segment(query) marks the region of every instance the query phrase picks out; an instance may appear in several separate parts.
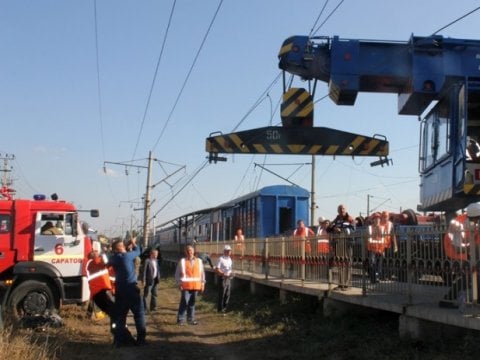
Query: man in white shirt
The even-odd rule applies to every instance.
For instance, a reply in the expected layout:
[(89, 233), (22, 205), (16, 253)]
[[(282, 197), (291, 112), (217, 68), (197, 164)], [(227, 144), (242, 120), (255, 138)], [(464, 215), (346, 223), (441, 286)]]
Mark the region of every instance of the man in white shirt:
[(215, 270), (220, 278), (219, 286), (218, 301), (217, 311), (224, 314), (226, 313), (230, 298), (231, 288), (231, 281), (233, 277), (233, 262), (230, 256), (231, 252), (231, 248), (228, 244), (224, 248), (224, 253), (218, 260)]

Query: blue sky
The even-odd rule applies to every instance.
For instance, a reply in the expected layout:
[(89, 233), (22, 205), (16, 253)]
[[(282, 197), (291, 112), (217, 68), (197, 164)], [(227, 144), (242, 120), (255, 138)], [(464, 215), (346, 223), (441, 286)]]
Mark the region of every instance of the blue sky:
[[(2, 126), (0, 154), (15, 154), (12, 177), (19, 197), (31, 197), (33, 193), (56, 193), (83, 209), (100, 208), (101, 218), (88, 221), (100, 231), (115, 234), (141, 223), (141, 198), (145, 192), (146, 170), (130, 168), (126, 176), (124, 166), (107, 164), (107, 174), (103, 172), (104, 161), (121, 162), (136, 160), (132, 164), (146, 167), (149, 150), (159, 161), (153, 165), (152, 182), (157, 183), (182, 166), (187, 167), (154, 188), (152, 212), (158, 225), (181, 214), (220, 204), (261, 187), (285, 182), (253, 165), (267, 163), (267, 168), (310, 190), (310, 167), (292, 164), (311, 162), (311, 157), (270, 155), (233, 155), (224, 163), (207, 165), (192, 181), (191, 177), (205, 161), (205, 138), (215, 131), (228, 133), (237, 127), (242, 130), (280, 124), (279, 111), (273, 112), (282, 92), (281, 82), (277, 83), (255, 109), (237, 126), (279, 72), (277, 54), (284, 39), (292, 35), (308, 35), (325, 1), (259, 0), (224, 0), (179, 98), (180, 91), (219, 4), (217, 0), (177, 0), (148, 109), (147, 101), (173, 1), (128, 1), (96, 0), (99, 73), (97, 69), (94, 1), (52, 0), (34, 1), (0, 0), (0, 115)], [(353, 107), (338, 107), (328, 99), (316, 102), (314, 124), (366, 135), (383, 134), (389, 139), (393, 166), (370, 168), (372, 158), (316, 157), (316, 216), (334, 217), (337, 204), (344, 203), (352, 214), (366, 213), (368, 195), (371, 207), (395, 211), (416, 207), (418, 200), (418, 123), (417, 118), (397, 115), (397, 97), (392, 94), (360, 94)], [(356, 39), (408, 40), (411, 35), (427, 36), (478, 6), (478, 1), (406, 0), (399, 2), (380, 0), (345, 0), (316, 34)], [(443, 36), (478, 40), (479, 11), (440, 32)], [(341, 2), (330, 0), (318, 24)], [(316, 99), (326, 95), (327, 84), (319, 83)]]

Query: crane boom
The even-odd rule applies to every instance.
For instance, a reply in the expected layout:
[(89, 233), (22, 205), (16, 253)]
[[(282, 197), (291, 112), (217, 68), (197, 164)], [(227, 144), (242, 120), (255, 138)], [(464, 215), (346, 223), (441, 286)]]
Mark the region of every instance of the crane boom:
[(438, 103), (431, 108), (421, 121), (419, 159), (420, 185), (420, 202), (418, 209), (424, 211), (443, 211), (452, 212), (465, 207), (471, 202), (480, 201), (480, 40), (474, 40), (447, 38), (439, 35), (423, 37), (412, 35), (407, 42), (368, 40), (342, 39), (338, 37), (321, 37), (293, 36), (284, 41), (279, 53), (279, 67), (284, 71), (308, 80), (321, 81), (328, 84), (330, 98), (338, 105), (354, 105), (358, 92), (394, 93), (398, 95), (398, 114), (422, 116), (427, 108), (434, 100)]
[(329, 96), (337, 105), (354, 105), (358, 92), (398, 93), (398, 113), (405, 115), (420, 115), (433, 100), (438, 100), (453, 82), (461, 78), (480, 76), (480, 41), (448, 38), (439, 35), (424, 37), (412, 35), (408, 42), (392, 41), (341, 39), (337, 36), (312, 38), (305, 36), (293, 36), (284, 41), (279, 54), (279, 66), (282, 70), (309, 80), (320, 80), (329, 84)]

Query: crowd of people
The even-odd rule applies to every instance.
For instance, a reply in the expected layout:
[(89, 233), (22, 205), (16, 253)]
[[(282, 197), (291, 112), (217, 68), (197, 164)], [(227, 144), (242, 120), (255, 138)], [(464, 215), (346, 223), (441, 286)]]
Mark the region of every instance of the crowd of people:
[[(146, 252), (141, 271), (137, 269), (137, 261), (142, 253), (134, 236), (129, 242), (118, 240), (113, 242), (110, 256), (101, 255), (99, 247), (94, 245), (86, 262), (85, 271), (89, 283), (92, 302), (110, 318), (114, 346), (145, 345), (147, 332), (145, 317), (145, 311), (157, 311), (157, 289), (160, 279), (160, 267), (161, 255), (157, 249), (151, 249)], [(394, 253), (399, 252), (393, 224), (387, 211), (372, 213), (365, 222), (353, 218), (342, 203), (337, 208), (337, 215), (331, 220), (320, 216), (315, 231), (307, 226), (303, 220), (298, 220), (297, 226), (292, 235), (294, 248), (302, 248), (306, 256), (312, 253), (339, 260), (330, 265), (337, 268), (338, 279), (338, 290), (345, 291), (351, 284), (351, 276), (349, 262), (353, 255), (352, 239), (357, 226), (361, 225), (364, 232), (365, 246), (368, 256), (368, 275), (371, 284), (385, 279), (385, 272), (382, 267), (387, 251)], [(194, 245), (185, 245), (185, 255), (178, 261), (175, 274), (175, 279), (180, 291), (180, 297), (176, 320), (179, 326), (199, 324), (194, 314), (197, 295), (205, 290), (205, 276), (204, 263), (209, 264), (214, 270), (218, 280), (218, 294), (217, 311), (224, 316), (228, 310), (234, 273), (232, 250), (236, 251), (241, 260), (245, 247), (245, 240), (242, 229), (237, 229), (232, 246), (226, 244), (215, 266), (207, 255), (195, 254)], [(480, 203), (468, 207), (465, 216), (465, 221), (480, 223)], [(132, 311), (137, 336), (134, 338), (128, 329), (126, 322), (127, 314)], [(452, 288), (455, 298), (462, 288), (458, 283), (467, 283), (461, 279)], [(464, 230), (461, 218), (457, 218), (451, 221)], [(46, 233), (53, 232), (53, 224), (47, 224), (44, 229)]]
[[(110, 317), (110, 330), (113, 336), (113, 347), (138, 346), (146, 345), (147, 328), (145, 317), (147, 310), (153, 312), (157, 310), (157, 287), (160, 281), (160, 270), (161, 256), (158, 249), (149, 249), (143, 254), (144, 258), (139, 268), (138, 261), (142, 256), (141, 248), (136, 244), (136, 236), (126, 242), (120, 239), (113, 241), (110, 251), (106, 250), (102, 253), (99, 242), (92, 242), (92, 248), (85, 263), (85, 272), (89, 285), (91, 297), (90, 304)], [(186, 245), (184, 257), (179, 260), (176, 270), (175, 279), (180, 291), (180, 298), (177, 316), (177, 325), (198, 325), (195, 315), (195, 305), (197, 294), (203, 292), (205, 288), (205, 273), (203, 265), (203, 259), (195, 254), (194, 245)], [(232, 250), (230, 246), (225, 246), (224, 255), (219, 258), (216, 266), (212, 266), (218, 275), (219, 283), (218, 312), (225, 315), (228, 309), (233, 275), (233, 262), (230, 256)], [(132, 335), (127, 326), (127, 315), (132, 312), (136, 330), (136, 338)]]
[(334, 265), (338, 274), (338, 290), (347, 290), (351, 283), (351, 278), (349, 262), (353, 255), (352, 236), (358, 226), (364, 227), (367, 233), (366, 240), (366, 247), (368, 251), (368, 271), (371, 283), (375, 283), (379, 279), (385, 279), (382, 266), (386, 251), (392, 247), (394, 252), (398, 252), (398, 246), (392, 222), (387, 211), (373, 213), (366, 220), (360, 217), (354, 218), (348, 213), (345, 205), (341, 204), (337, 206), (337, 213), (332, 221), (322, 216), (318, 218), (318, 225), (315, 231), (305, 225), (303, 219), (297, 220), (297, 226), (293, 233), (293, 247), (298, 249), (304, 243), (304, 251), (306, 256), (311, 255), (315, 245), (311, 242), (316, 241), (316, 254), (326, 256), (337, 259)]

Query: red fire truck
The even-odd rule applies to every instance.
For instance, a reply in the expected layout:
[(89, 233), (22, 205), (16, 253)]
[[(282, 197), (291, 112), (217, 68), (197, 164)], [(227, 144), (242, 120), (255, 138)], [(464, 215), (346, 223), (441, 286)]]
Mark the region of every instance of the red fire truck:
[[(72, 203), (60, 200), (55, 194), (50, 201), (43, 195), (35, 195), (33, 200), (12, 199), (0, 200), (0, 297), (4, 316), (15, 321), (28, 316), (42, 315), (49, 311), (59, 308), (61, 304), (80, 303), (89, 300), (89, 291), (82, 265), (91, 246), (91, 241), (84, 233), (78, 217), (78, 211)], [(93, 218), (98, 216), (98, 210), (88, 210)]]

